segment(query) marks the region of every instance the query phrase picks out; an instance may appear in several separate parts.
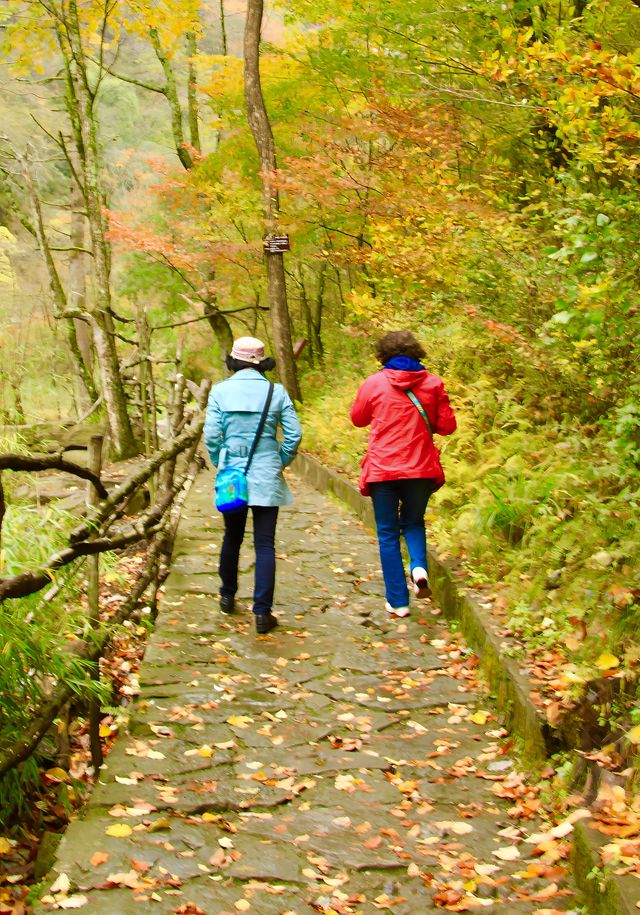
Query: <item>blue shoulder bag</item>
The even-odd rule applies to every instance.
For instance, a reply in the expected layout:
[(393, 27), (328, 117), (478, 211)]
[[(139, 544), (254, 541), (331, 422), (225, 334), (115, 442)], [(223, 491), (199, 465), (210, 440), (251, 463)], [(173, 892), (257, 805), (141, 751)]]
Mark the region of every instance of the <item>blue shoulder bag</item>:
[(221, 512), (229, 512), (243, 508), (248, 505), (248, 487), (247, 476), (251, 463), (265, 424), (275, 385), (270, 381), (265, 403), (259, 423), (246, 464), (245, 468), (226, 468), (218, 472), (215, 481), (215, 506)]

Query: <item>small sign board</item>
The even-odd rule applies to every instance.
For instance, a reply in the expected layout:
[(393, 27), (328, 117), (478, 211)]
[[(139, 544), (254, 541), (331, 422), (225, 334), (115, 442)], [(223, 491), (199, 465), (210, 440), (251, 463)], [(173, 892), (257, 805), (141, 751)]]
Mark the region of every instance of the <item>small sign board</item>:
[(288, 234), (272, 234), (265, 237), (264, 242), (264, 249), (266, 253), (281, 253), (290, 250), (290, 242)]

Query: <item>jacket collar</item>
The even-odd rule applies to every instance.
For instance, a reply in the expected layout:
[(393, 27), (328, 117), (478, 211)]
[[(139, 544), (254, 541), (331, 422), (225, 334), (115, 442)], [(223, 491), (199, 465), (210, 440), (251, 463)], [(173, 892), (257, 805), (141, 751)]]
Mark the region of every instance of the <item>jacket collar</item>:
[(256, 369), (247, 368), (245, 369), (241, 369), (236, 372), (228, 379), (229, 381), (242, 380), (266, 380), (263, 374)]

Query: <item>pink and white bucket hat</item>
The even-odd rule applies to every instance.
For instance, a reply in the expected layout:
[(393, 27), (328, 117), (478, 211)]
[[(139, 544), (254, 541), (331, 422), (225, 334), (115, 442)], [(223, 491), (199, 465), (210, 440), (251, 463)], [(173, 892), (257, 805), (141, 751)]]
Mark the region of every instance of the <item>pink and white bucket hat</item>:
[(258, 365), (265, 359), (265, 344), (259, 339), (252, 337), (241, 337), (234, 341), (230, 356), (238, 360)]

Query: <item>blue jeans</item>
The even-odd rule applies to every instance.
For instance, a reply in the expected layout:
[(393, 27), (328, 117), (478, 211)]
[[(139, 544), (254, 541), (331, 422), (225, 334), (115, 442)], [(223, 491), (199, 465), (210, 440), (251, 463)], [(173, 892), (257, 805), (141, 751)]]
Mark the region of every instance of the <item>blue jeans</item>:
[(419, 566), (427, 570), (426, 534), (424, 516), (428, 501), (434, 490), (434, 480), (422, 478), (418, 479), (403, 479), (369, 483), (377, 529), (380, 557), (385, 585), (386, 599), (393, 608), (408, 606), (409, 595), (401, 550), (400, 537), (404, 536), (410, 560), (410, 571)]
[[(278, 515), (278, 506), (252, 506), (254, 535), (254, 546), (256, 555), (253, 608), (255, 614), (268, 614), (272, 608), (275, 582), (275, 533)], [(240, 549), (243, 541), (248, 513), (248, 507), (223, 514), (225, 530), (220, 556), (219, 569), (221, 580), (220, 595), (227, 597), (234, 597), (238, 587), (238, 569)]]

